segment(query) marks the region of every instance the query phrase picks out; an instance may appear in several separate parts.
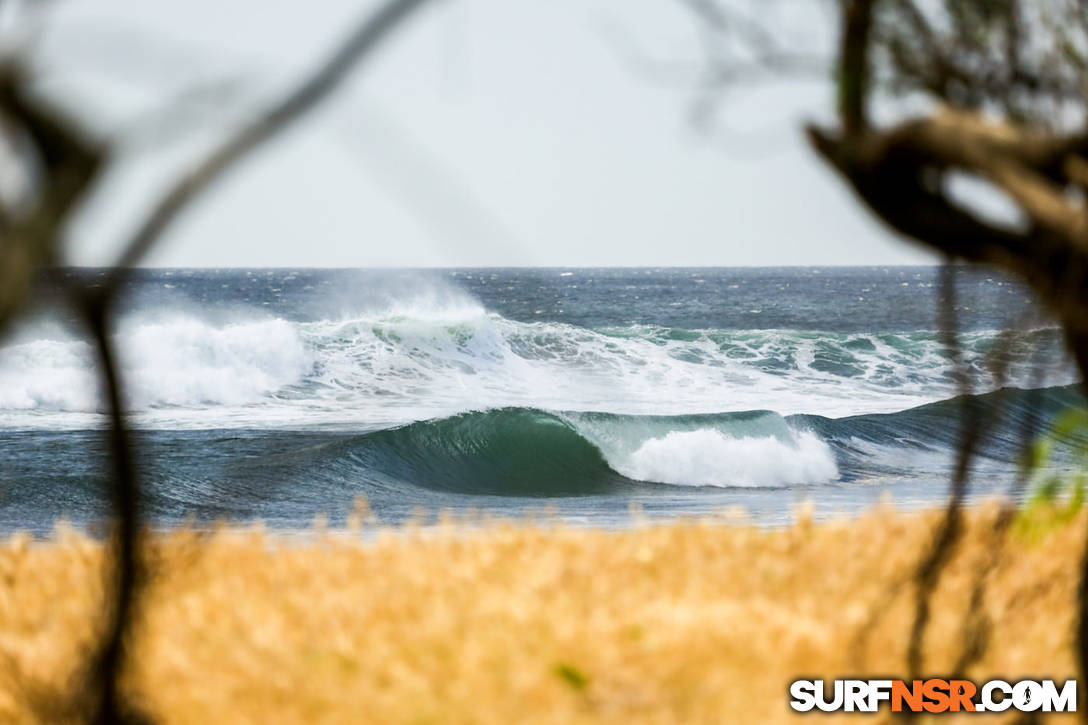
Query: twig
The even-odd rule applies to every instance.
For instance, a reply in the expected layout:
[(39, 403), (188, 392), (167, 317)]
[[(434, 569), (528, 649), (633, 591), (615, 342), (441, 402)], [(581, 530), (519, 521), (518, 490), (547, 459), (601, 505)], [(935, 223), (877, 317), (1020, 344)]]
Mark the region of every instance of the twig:
[(121, 378), (114, 349), (108, 333), (109, 323), (106, 310), (100, 298), (88, 297), (82, 301), (82, 312), (92, 336), (99, 360), (99, 367), (107, 398), (109, 421), (109, 448), (113, 472), (109, 492), (113, 509), (117, 517), (117, 530), (114, 535), (112, 568), (107, 567), (106, 576), (112, 580), (105, 591), (114, 593), (112, 601), (107, 601), (107, 628), (90, 672), (94, 692), (99, 693), (90, 721), (98, 725), (137, 721), (145, 719), (131, 711), (131, 706), (124, 706), (119, 690), (119, 675), (123, 662), (124, 640), (142, 577), (139, 569), (137, 541), (140, 518), (141, 489), (135, 468), (132, 442), (126, 425)]
[(982, 433), (977, 398), (973, 397), (969, 374), (959, 346), (956, 331), (957, 325), (955, 268), (949, 260), (942, 268), (940, 280), (941, 300), (941, 330), (946, 346), (953, 358), (954, 371), (960, 391), (962, 408), (961, 421), (961, 437), (951, 484), (950, 498), (944, 516), (935, 533), (928, 551), (921, 561), (915, 573), (915, 612), (908, 645), (907, 661), (909, 676), (912, 680), (922, 675), (924, 637), (929, 619), (931, 594), (962, 531), (962, 504), (967, 492), (971, 459)]

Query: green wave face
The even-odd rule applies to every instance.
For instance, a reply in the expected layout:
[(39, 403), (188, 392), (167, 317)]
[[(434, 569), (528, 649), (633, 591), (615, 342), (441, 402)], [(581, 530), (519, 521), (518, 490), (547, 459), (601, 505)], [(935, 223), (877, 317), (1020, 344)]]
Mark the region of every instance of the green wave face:
[(467, 413), (447, 418), (416, 423), (363, 436), (351, 443), (350, 458), (377, 474), (426, 488), (467, 493), (518, 496), (583, 495), (614, 492), (634, 483), (611, 469), (600, 450), (559, 416), (534, 409), (509, 408), (490, 411)]

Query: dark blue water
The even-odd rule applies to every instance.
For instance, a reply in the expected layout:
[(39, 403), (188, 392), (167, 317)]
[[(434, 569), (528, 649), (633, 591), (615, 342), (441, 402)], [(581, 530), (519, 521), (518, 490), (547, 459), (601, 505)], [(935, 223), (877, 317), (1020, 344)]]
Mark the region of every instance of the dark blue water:
[[(770, 329), (850, 332), (937, 330), (938, 267), (890, 267), (678, 268), (612, 268), (558, 269), (552, 268), (415, 270), (407, 269), (190, 269), (134, 271), (127, 293), (140, 305), (191, 304), (204, 311), (231, 312), (240, 308), (263, 308), (271, 313), (295, 321), (320, 321), (339, 308), (353, 311), (417, 293), (454, 296), (460, 291), (493, 313), (514, 321), (564, 323), (590, 329), (634, 325), (654, 325), (668, 328), (750, 330)], [(1004, 276), (963, 267), (957, 271), (957, 314), (965, 330), (995, 330), (1017, 324), (1022, 315), (1034, 309), (1029, 291)], [(92, 280), (106, 276), (104, 270), (66, 270), (60, 277)]]
[[(855, 511), (889, 491), (898, 502), (917, 506), (942, 500), (959, 432), (960, 407), (948, 352), (938, 331), (938, 271), (934, 268), (344, 270), (146, 270), (133, 275), (116, 330), (150, 515), (156, 523), (264, 520), (275, 526), (304, 527), (320, 512), (340, 521), (362, 495), (380, 519), (393, 524), (422, 510), (482, 511), (513, 516), (547, 507), (570, 522), (623, 526), (633, 501), (651, 516), (701, 515), (739, 504), (767, 523), (783, 522), (800, 501), (811, 500), (819, 513)], [(69, 315), (50, 304), (50, 283), (42, 282), (41, 303), (0, 349), (0, 528), (46, 532), (60, 516), (85, 524), (101, 520), (105, 465), (93, 354)], [(1044, 429), (1054, 414), (1080, 401), (1058, 331), (1038, 314), (1023, 288), (992, 274), (958, 270), (954, 311), (977, 398), (996, 425), (977, 463), (977, 494), (1005, 491), (1013, 480), (1022, 439)], [(95, 283), (95, 269), (59, 272)], [(1009, 326), (1025, 326), (1016, 336), (1001, 334)]]

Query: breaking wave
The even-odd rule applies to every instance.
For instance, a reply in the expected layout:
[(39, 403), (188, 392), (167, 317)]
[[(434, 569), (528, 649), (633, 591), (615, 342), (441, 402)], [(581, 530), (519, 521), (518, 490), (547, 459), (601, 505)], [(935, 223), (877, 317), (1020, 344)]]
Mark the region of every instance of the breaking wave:
[[(412, 490), (499, 496), (560, 496), (632, 493), (647, 485), (729, 488), (775, 488), (904, 477), (943, 480), (958, 441), (961, 400), (949, 400), (892, 414), (864, 415), (836, 419), (806, 415), (784, 417), (768, 411), (675, 416), (650, 416), (548, 411), (531, 408), (506, 408), (458, 414), (355, 435), (347, 435), (325, 444), (253, 461), (246, 474), (254, 480), (281, 477), (293, 470), (329, 496), (349, 496), (352, 491), (386, 490), (411, 500)], [(975, 465), (996, 480), (1014, 474), (1025, 430), (1041, 432), (1056, 413), (1084, 401), (1074, 386), (1030, 391), (1008, 389), (967, 399), (995, 423)]]
[(558, 495), (603, 493), (636, 483), (731, 487), (770, 487), (827, 482), (838, 475), (832, 450), (811, 432), (794, 430), (778, 415), (766, 412), (682, 417), (563, 414), (528, 408), (508, 408), (457, 415), (364, 434), (314, 452), (315, 459), (306, 463), (344, 480), (353, 477), (458, 492), (499, 495)]

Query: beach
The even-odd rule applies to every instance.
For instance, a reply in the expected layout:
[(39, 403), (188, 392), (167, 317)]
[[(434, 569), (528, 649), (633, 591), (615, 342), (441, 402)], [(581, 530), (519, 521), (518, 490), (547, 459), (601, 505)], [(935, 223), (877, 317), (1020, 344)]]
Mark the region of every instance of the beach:
[[(556, 521), (452, 521), (429, 526), (373, 527), (363, 511), (348, 523), (289, 536), (260, 528), (180, 529), (153, 535), (145, 542), (146, 587), (140, 597), (124, 678), (125, 695), (159, 722), (589, 723), (604, 722), (672, 723), (777, 722), (803, 717), (788, 709), (788, 684), (794, 678), (907, 677), (906, 654), (915, 596), (912, 577), (941, 511), (904, 513), (884, 504), (858, 517), (815, 522), (802, 510), (793, 526), (771, 529), (754, 525), (736, 511), (708, 518), (656, 523), (637, 517), (623, 530), (573, 528)], [(963, 537), (934, 591), (923, 657), (926, 674), (948, 673), (969, 654), (956, 674), (972, 680), (1074, 677), (1074, 601), (1087, 518), (1082, 512), (1066, 523), (1047, 516), (995, 528), (1001, 507), (994, 501), (967, 510)], [(63, 717), (64, 691), (92, 646), (102, 600), (101, 543), (63, 526), (45, 542), (14, 535), (0, 546), (0, 717), (7, 721)], [(980, 618), (964, 617), (978, 584), (982, 583)]]

